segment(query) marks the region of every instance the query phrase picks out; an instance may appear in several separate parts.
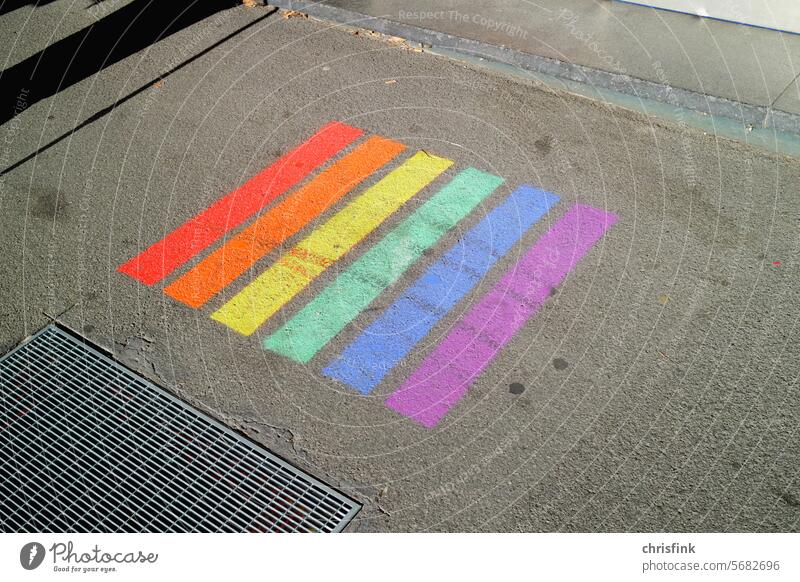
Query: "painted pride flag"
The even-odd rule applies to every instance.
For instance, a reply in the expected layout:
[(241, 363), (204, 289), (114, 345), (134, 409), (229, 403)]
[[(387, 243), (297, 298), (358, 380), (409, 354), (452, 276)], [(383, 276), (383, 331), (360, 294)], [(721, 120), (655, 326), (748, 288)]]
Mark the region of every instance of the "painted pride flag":
[[(264, 349), (303, 364), (321, 367), (322, 374), (365, 395), (379, 389), (389, 374), (415, 350), (428, 351), (421, 363), (399, 386), (390, 387), (386, 407), (431, 429), (458, 403), (513, 337), (536, 314), (555, 288), (618, 220), (614, 213), (582, 204), (572, 205), (558, 217), (559, 196), (523, 183), (509, 193), (503, 178), (473, 167), (459, 168), (454, 161), (424, 151), (408, 152), (402, 143), (333, 121), (240, 186), (224, 196), (121, 265), (117, 270), (148, 286), (167, 281), (163, 293), (192, 309), (212, 305), (210, 318), (245, 336), (267, 328), (278, 313), (294, 314), (260, 341)], [(318, 356), (360, 318), (377, 315), (331, 359), (322, 362)], [(498, 282), (465, 306), (481, 285), (513, 253), (520, 258), (506, 267)], [(527, 249), (517, 248), (544, 217), (553, 225)], [(423, 343), (441, 322), (456, 319), (433, 349)], [(229, 298), (221, 293), (254, 271), (256, 275)], [(396, 217), (412, 199), (416, 208), (400, 221)], [(396, 298), (384, 307), (387, 292)], [(326, 285), (329, 270), (336, 274)]]

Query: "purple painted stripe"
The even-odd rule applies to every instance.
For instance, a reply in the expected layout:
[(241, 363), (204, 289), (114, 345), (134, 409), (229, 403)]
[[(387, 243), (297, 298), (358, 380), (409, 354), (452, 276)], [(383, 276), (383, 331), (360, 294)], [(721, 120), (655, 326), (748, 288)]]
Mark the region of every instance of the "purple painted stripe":
[(502, 278), (455, 326), (448, 335), (422, 363), (403, 385), (385, 401), (388, 407), (419, 422), (429, 428), (435, 426), (448, 411), (467, 391), (477, 377), (491, 362), (500, 350), (537, 311), (567, 274), (618, 219), (616, 215), (597, 208), (579, 204), (570, 208), (556, 224), (533, 245), (530, 249)]

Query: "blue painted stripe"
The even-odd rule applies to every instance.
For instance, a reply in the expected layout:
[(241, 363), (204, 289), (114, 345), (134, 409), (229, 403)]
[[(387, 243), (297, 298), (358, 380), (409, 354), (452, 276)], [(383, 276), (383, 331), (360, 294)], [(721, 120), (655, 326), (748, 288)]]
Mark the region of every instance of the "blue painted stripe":
[(508, 252), (527, 230), (559, 200), (558, 196), (524, 184), (516, 189), (508, 198), (465, 234), (448, 252), (414, 283), (394, 303), (322, 371), (326, 376), (340, 381), (365, 394), (370, 393), (384, 377), (485, 275), (496, 261)]

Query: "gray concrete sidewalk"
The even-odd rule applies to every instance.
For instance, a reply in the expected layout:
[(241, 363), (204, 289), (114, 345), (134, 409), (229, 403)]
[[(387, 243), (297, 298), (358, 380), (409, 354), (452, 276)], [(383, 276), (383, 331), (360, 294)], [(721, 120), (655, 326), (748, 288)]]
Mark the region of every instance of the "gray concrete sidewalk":
[[(4, 351), (55, 318), (106, 348), (136, 370), (364, 502), (355, 531), (797, 531), (800, 522), (798, 366), (798, 160), (764, 152), (683, 126), (465, 65), (311, 19), (275, 14), (201, 57), (2, 177), (0, 184), (0, 346)], [(410, 202), (292, 302), (259, 334), (244, 338), (209, 318), (211, 312), (281, 255), (273, 251), (206, 309), (193, 310), (117, 272), (116, 267), (243, 182), (333, 118), (457, 161), (447, 177), (470, 165), (505, 177), (509, 188), (526, 182), (561, 195), (558, 214), (534, 227), (462, 303), (471, 306), (571, 203), (581, 202), (615, 211), (621, 220), (558, 289), (539, 314), (529, 321), (440, 425), (428, 430), (383, 407), (383, 397), (414, 369), (462, 312), (449, 314), (372, 397), (365, 397), (321, 375), (321, 367), (464, 232), (456, 227), (307, 366), (261, 349), (260, 339), (288, 318), (418, 206)], [(32, 105), (0, 129), (3, 156), (9, 163), (22, 158), (138, 86), (263, 15), (263, 9), (239, 7), (221, 12)], [(285, 245), (292, 245), (347, 202), (347, 198)], [(36, 37), (36, 9), (18, 36)], [(471, 225), (498, 202), (494, 197), (466, 220)], [(7, 35), (7, 18), (0, 15), (0, 34)]]
[(273, 0), (272, 4), (287, 8), (295, 8), (338, 21), (373, 29), (527, 69), (738, 120), (759, 127), (775, 127), (781, 131), (800, 133), (800, 88), (796, 82), (800, 71), (800, 36), (606, 0), (571, 0), (503, 1), (477, 4), (463, 0), (430, 1), (370, 0)]

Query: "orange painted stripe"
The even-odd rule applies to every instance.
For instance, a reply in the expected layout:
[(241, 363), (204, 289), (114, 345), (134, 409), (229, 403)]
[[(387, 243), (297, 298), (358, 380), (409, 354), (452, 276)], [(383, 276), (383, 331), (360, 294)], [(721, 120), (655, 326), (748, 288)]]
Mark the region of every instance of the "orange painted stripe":
[(325, 170), (314, 179), (262, 215), (251, 225), (230, 240), (186, 273), (165, 288), (165, 294), (191, 307), (200, 307), (237, 278), (256, 262), (319, 216), (371, 174), (400, 154), (405, 149), (404, 145), (379, 136), (373, 136)]

